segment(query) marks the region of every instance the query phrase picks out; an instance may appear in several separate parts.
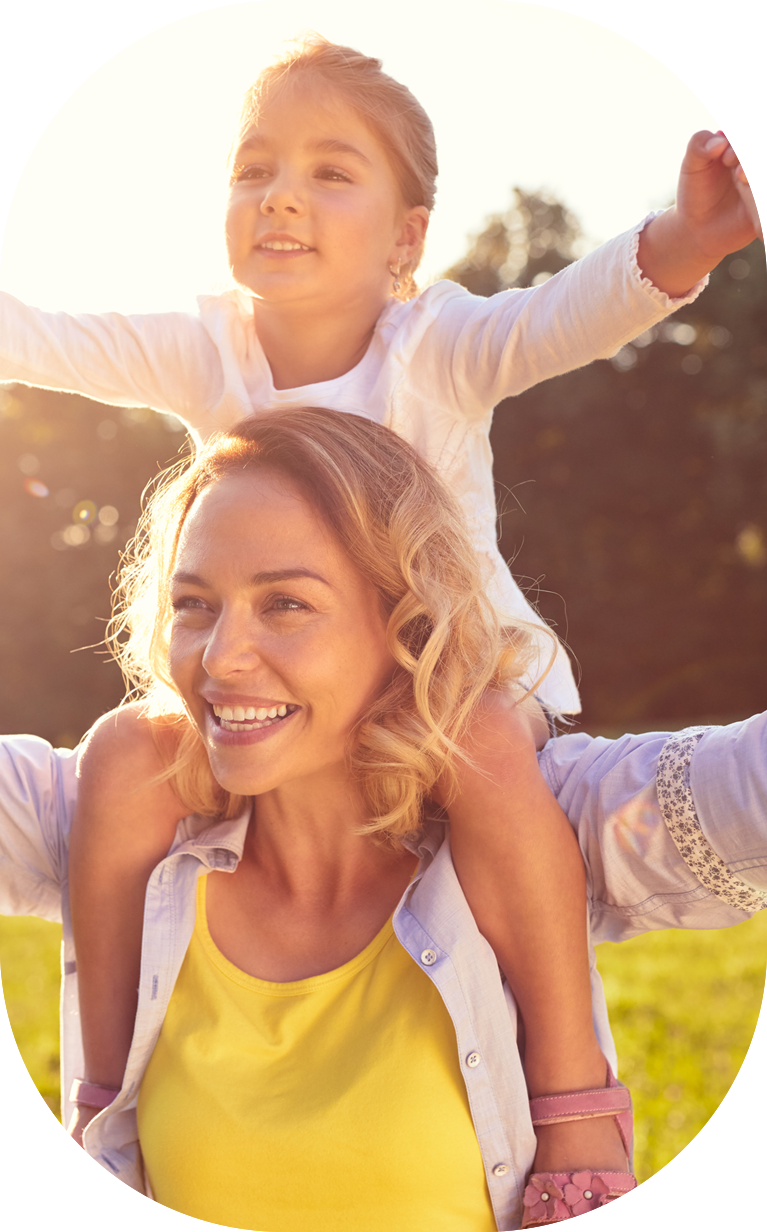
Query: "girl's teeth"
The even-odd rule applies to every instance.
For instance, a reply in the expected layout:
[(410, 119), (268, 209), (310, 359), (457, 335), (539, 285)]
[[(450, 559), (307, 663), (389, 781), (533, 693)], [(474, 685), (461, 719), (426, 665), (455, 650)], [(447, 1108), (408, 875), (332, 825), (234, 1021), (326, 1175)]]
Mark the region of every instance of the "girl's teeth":
[(233, 717), (234, 721), (239, 722), (243, 722), (246, 716), (244, 707), (239, 706), (235, 706), (233, 709)]
[(287, 712), (287, 707), (284, 705), (278, 708), (277, 713), (280, 717), (284, 717)]
[(268, 716), (269, 712), (264, 708), (260, 708), (256, 711), (255, 718), (259, 721), (264, 721)]
[(245, 720), (252, 720), (256, 718), (256, 709), (252, 707), (245, 708)]

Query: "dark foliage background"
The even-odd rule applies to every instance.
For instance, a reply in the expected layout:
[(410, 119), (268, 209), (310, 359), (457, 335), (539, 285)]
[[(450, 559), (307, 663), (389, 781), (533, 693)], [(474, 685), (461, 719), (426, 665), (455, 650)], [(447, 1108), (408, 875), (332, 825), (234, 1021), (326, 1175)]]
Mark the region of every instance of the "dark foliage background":
[[(589, 730), (637, 729), (743, 716), (767, 707), (767, 287), (763, 246), (757, 242), (718, 267), (704, 296), (613, 358), (544, 384), (498, 407), (492, 435), (501, 508), (502, 550), (576, 655), (582, 670), (583, 724)], [(91, 646), (100, 641), (109, 612), (109, 578), (136, 523), (143, 487), (185, 442), (176, 420), (140, 409), (120, 410), (72, 396), (17, 386), (0, 391), (0, 731), (32, 731), (60, 744), (73, 744), (100, 713), (117, 703), (123, 690), (116, 667)], [(572, 261), (579, 225), (560, 203), (517, 190), (509, 213), (491, 218), (462, 261), (447, 273), (480, 295), (540, 281)]]

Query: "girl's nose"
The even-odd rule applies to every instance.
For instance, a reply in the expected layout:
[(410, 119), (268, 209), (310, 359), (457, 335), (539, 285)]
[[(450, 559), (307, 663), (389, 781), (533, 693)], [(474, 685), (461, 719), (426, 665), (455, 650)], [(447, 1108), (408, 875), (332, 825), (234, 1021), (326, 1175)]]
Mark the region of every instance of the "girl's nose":
[(303, 207), (299, 193), (286, 177), (279, 177), (272, 182), (267, 189), (261, 203), (261, 212), (270, 216), (281, 212), (293, 216), (300, 215), (303, 211)]

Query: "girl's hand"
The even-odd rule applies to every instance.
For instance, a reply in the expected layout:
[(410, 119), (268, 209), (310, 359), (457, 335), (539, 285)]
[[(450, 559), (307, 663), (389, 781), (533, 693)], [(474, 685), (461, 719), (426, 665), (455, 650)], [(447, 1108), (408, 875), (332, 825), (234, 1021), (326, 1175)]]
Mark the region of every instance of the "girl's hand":
[(680, 172), (676, 205), (651, 221), (639, 237), (638, 262), (643, 274), (660, 290), (675, 298), (685, 297), (696, 284), (727, 255), (744, 247), (761, 233), (752, 194), (736, 155), (724, 134), (700, 131), (690, 139)]
[(83, 1145), (82, 1137), (85, 1128), (97, 1114), (99, 1110), (86, 1105), (77, 1104), (75, 1107), (67, 1129), (67, 1132), (81, 1148)]
[[(680, 220), (687, 228), (700, 250), (716, 264), (727, 255), (744, 247), (752, 241), (759, 232), (758, 218), (748, 184), (735, 152), (723, 133), (712, 134), (704, 130), (691, 137), (681, 168), (675, 208)], [(751, 209), (743, 196), (744, 185), (751, 200)]]

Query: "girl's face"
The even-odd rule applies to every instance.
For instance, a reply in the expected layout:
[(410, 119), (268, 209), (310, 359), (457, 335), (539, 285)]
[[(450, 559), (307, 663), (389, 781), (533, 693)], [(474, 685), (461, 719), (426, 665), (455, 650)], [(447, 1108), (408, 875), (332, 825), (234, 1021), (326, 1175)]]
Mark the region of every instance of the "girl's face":
[(173, 613), (170, 653), (170, 673), (204, 742), (215, 778), (226, 790), (243, 795), (261, 794), (291, 784), (318, 785), (320, 776), (345, 774), (345, 750), (353, 725), (390, 678), (395, 665), (386, 646), (386, 624), (376, 590), (359, 573), (314, 508), (290, 482), (275, 471), (259, 470), (228, 476), (203, 492), (194, 504), (183, 527), (171, 589)]
[(245, 136), (235, 154), (226, 219), (228, 259), (236, 281), (267, 302), (327, 309), (335, 299), (348, 305), (387, 298), (393, 284), (389, 267), (406, 263), (420, 245), (429, 219), (425, 207), (408, 208), (402, 201), (400, 190), (384, 150), (355, 112), (338, 97), (314, 95), (309, 85), (280, 89)]

